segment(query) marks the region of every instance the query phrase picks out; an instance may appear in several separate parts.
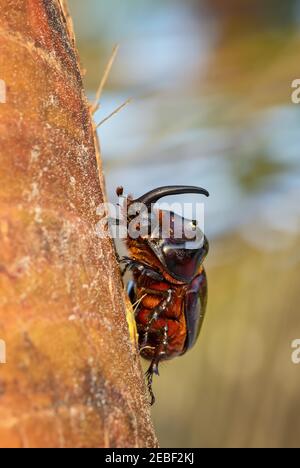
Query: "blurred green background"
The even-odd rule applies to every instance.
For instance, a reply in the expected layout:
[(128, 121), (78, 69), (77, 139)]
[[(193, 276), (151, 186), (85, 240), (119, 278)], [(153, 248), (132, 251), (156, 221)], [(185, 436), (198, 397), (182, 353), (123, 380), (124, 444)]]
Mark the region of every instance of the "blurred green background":
[(161, 447), (291, 447), (300, 446), (300, 367), (291, 362), (291, 341), (300, 337), (300, 154), (300, 106), (291, 103), (291, 82), (300, 76), (300, 2), (296, 0), (185, 0), (69, 0), (82, 63), (86, 70), (85, 85), (92, 101), (114, 43), (119, 43), (121, 47), (96, 117), (98, 122), (128, 97), (133, 97), (133, 103), (99, 129), (109, 198), (114, 201), (115, 186), (123, 185), (127, 193), (138, 195), (158, 185), (182, 183), (207, 187), (212, 195), (205, 205), (206, 233), (210, 240), (211, 250), (206, 263), (209, 281), (209, 299), (207, 317), (196, 347), (184, 356), (161, 366), (161, 375), (154, 383), (157, 402), (152, 412)]

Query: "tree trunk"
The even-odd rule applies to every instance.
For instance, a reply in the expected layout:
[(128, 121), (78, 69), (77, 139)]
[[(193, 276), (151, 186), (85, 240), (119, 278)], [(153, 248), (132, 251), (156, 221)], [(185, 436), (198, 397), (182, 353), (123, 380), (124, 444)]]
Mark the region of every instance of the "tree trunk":
[(0, 447), (119, 447), (156, 446), (144, 382), (135, 342), (134, 327), (128, 325), (132, 310), (127, 306), (127, 321), (124, 294), (112, 241), (108, 238), (100, 239), (94, 234), (97, 221), (96, 207), (105, 200), (100, 158), (89, 106), (85, 97), (71, 23), (64, 3), (59, 0), (0, 0), (0, 311), (0, 341), (4, 361), (4, 342), (6, 346), (6, 364), (0, 364)]

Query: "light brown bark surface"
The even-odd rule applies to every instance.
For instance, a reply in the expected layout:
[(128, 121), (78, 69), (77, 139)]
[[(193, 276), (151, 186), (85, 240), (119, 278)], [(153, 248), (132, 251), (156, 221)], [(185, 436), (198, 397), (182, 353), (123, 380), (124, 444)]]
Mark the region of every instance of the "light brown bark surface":
[(111, 239), (97, 239), (95, 228), (97, 221), (96, 208), (104, 199), (104, 188), (99, 156), (88, 104), (84, 95), (71, 24), (63, 3), (58, 0), (0, 0), (0, 78), (6, 85), (6, 103), (0, 103), (0, 338), (6, 342), (7, 364), (0, 364), (0, 447), (52, 447), (155, 446), (157, 442), (153, 430), (141, 367), (133, 341), (129, 335), (123, 289)]

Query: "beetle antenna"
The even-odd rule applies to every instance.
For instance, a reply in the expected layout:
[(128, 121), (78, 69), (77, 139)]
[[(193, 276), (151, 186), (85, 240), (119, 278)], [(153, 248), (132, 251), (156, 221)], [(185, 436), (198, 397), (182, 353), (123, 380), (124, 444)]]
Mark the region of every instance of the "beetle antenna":
[(199, 187), (191, 186), (185, 186), (175, 185), (173, 186), (166, 186), (160, 187), (150, 191), (138, 198), (132, 201), (131, 203), (142, 203), (149, 207), (160, 199), (167, 196), (173, 195), (177, 195), (191, 193), (201, 194), (209, 197), (209, 192), (203, 188)]

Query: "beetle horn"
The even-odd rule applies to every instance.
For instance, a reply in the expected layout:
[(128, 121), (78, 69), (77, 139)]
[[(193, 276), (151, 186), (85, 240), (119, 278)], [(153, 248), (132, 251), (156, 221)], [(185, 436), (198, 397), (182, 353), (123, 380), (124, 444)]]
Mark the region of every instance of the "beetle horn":
[(193, 193), (202, 194), (208, 197), (210, 192), (200, 187), (190, 186), (185, 186), (175, 185), (173, 186), (167, 186), (159, 187), (153, 190), (148, 192), (140, 197), (132, 201), (132, 203), (142, 203), (149, 207), (160, 199), (166, 196), (177, 195), (182, 194)]

